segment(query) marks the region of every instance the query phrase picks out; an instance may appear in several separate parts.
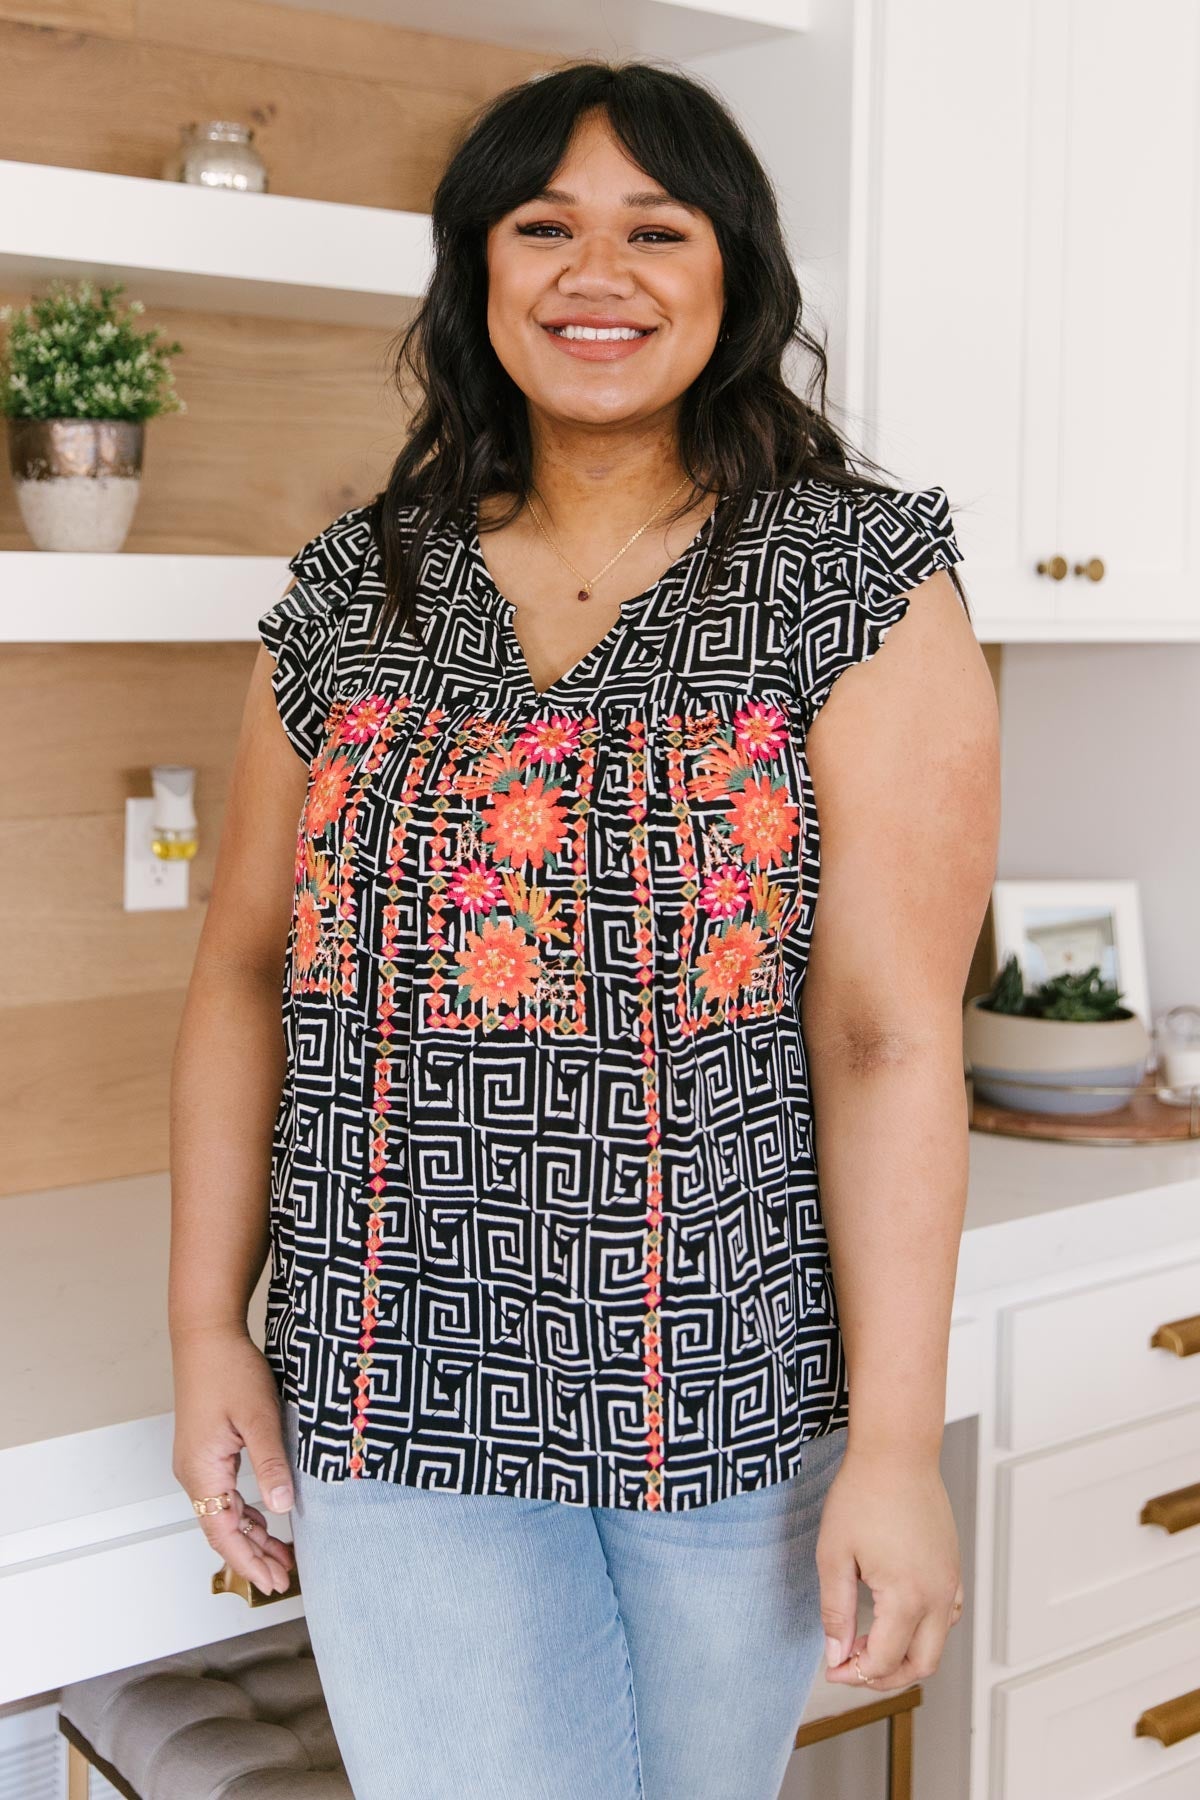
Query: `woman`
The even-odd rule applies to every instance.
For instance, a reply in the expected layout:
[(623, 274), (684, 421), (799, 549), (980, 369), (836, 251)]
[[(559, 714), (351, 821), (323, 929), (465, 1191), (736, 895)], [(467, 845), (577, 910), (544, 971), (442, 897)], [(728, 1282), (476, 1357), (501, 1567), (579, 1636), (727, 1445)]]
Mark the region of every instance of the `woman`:
[[(960, 1000), (995, 866), (996, 701), (953, 565), (959, 558), (943, 490), (902, 491), (855, 470), (823, 407), (825, 356), (806, 331), (769, 181), (723, 106), (701, 84), (651, 65), (586, 63), (508, 91), (481, 112), (434, 197), (435, 275), (396, 364), (419, 404), (385, 492), (340, 516), (292, 558), (293, 588), (263, 617), (214, 886), (175, 1061), (171, 1313), (177, 1392), (175, 1466), (214, 1549), (269, 1593), (286, 1589), (293, 1553), (235, 1487), (245, 1448), (268, 1510), (289, 1511), (310, 1632), (339, 1745), (357, 1800), (403, 1795), (765, 1800), (776, 1794), (824, 1644), (829, 1678), (884, 1692), (933, 1673), (963, 1602), (955, 1528), (939, 1470), (949, 1317), (968, 1167)], [(248, 1337), (245, 1308), (272, 1248), (265, 1357)], [(816, 358), (818, 399), (802, 401), (780, 371), (796, 342)], [(856, 1632), (859, 1576), (874, 1598), (870, 1633)]]

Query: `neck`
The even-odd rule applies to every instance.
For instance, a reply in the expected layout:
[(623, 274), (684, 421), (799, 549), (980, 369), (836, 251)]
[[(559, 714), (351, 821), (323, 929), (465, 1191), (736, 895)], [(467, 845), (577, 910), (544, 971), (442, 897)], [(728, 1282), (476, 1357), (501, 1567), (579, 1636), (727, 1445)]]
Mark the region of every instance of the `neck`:
[[(557, 528), (580, 539), (595, 535), (606, 542), (622, 531), (634, 531), (665, 502), (684, 477), (674, 430), (656, 426), (620, 435), (581, 432), (550, 424), (534, 433), (533, 483)], [(675, 495), (671, 511), (686, 498), (686, 485)]]

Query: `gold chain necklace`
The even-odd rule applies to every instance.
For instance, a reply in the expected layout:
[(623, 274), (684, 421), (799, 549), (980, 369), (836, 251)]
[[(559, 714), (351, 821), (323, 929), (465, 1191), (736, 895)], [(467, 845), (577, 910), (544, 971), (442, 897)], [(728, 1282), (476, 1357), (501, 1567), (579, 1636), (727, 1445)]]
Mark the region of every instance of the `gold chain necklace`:
[(540, 518), (530, 496), (526, 502), (538, 528), (555, 553), (582, 583), (577, 595), (578, 600), (587, 601), (595, 584), (651, 525), (659, 514), (691, 479), (685, 476), (645, 523), (638, 529), (612, 558), (593, 576), (589, 579), (573, 564), (550, 535)]

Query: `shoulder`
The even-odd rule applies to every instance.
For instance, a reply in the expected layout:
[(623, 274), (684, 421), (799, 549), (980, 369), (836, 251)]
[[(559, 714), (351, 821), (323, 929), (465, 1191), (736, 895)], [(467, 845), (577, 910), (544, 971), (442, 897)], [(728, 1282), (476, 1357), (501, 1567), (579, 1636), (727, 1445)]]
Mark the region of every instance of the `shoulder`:
[(794, 670), (810, 725), (843, 670), (873, 658), (893, 624), (906, 613), (913, 591), (932, 574), (962, 560), (946, 490), (939, 486), (911, 489), (877, 489), (813, 479), (778, 491), (781, 538), (798, 550), (791, 639)]
[(876, 489), (851, 482), (845, 485), (822, 478), (805, 477), (772, 493), (776, 536), (815, 553), (822, 563), (834, 568), (839, 557), (854, 558), (860, 575), (868, 581), (883, 572), (902, 572), (927, 562), (933, 548), (949, 553), (949, 561), (962, 560), (955, 538), (952, 512), (945, 489), (937, 485), (918, 489)]

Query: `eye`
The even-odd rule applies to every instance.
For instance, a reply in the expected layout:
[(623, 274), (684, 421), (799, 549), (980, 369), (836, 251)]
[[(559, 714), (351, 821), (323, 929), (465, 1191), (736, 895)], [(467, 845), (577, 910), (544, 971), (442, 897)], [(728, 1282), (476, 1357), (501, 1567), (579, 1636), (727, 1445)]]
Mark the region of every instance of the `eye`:
[[(633, 234), (634, 241), (641, 239), (664, 243), (680, 242), (684, 241), (682, 234), (665, 228), (653, 227), (642, 227)], [(516, 225), (517, 234), (526, 237), (538, 238), (545, 234), (562, 234), (566, 228), (551, 222), (533, 222)]]

